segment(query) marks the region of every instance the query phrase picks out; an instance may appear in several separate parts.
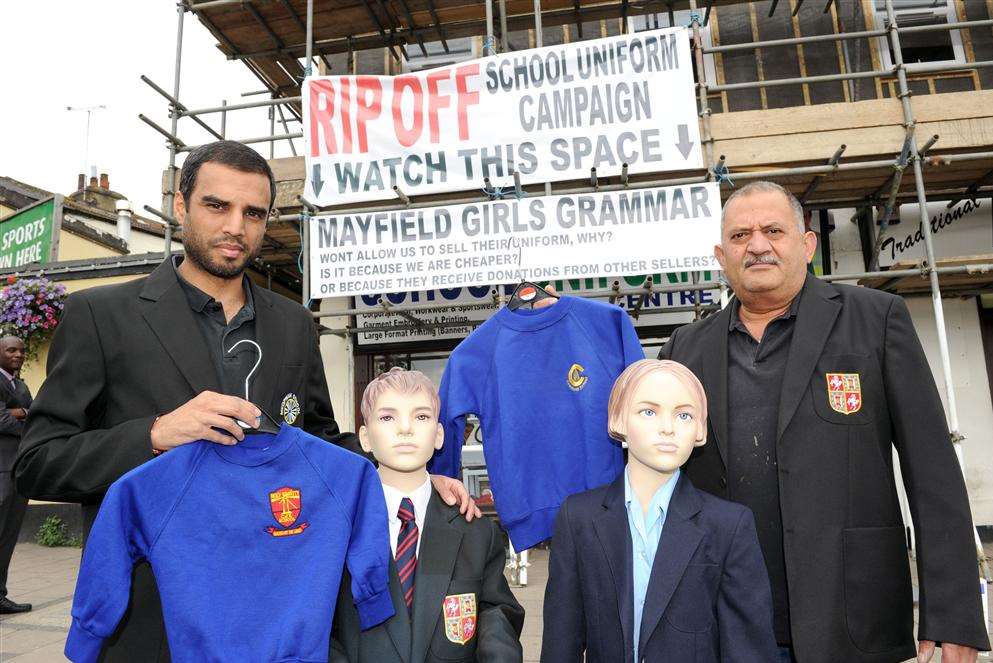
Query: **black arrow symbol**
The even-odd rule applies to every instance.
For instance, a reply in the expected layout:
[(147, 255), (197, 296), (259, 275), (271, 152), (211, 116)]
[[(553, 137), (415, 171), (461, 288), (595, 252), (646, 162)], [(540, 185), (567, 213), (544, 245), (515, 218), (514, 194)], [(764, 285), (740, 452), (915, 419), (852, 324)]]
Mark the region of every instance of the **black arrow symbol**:
[(314, 163), (312, 169), (312, 185), (315, 197), (318, 197), (323, 187), (324, 182), (321, 178), (321, 171), (320, 164)]
[(688, 128), (688, 124), (681, 124), (677, 126), (679, 140), (675, 145), (685, 159), (687, 159), (693, 147), (694, 143), (689, 140)]

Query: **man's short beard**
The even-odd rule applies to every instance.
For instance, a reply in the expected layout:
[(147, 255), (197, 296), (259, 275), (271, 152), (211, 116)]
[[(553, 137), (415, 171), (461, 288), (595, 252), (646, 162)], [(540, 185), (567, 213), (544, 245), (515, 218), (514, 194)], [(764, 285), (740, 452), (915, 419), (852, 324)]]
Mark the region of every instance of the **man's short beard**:
[(207, 273), (217, 278), (230, 279), (240, 276), (259, 253), (259, 249), (249, 252), (242, 242), (238, 241), (246, 250), (246, 255), (240, 263), (219, 263), (211, 259), (209, 251), (210, 248), (198, 232), (184, 232), (182, 241), (186, 257)]

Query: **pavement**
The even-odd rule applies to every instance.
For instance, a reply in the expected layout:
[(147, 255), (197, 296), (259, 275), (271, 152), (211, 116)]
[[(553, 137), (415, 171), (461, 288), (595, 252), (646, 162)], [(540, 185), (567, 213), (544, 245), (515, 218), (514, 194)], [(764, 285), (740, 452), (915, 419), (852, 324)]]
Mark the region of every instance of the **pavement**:
[(8, 596), (18, 603), (31, 602), (34, 608), (31, 612), (0, 617), (0, 663), (52, 663), (66, 660), (62, 653), (70, 621), (71, 602), (80, 560), (80, 548), (50, 548), (27, 542), (16, 545), (8, 576)]
[[(10, 569), (8, 584), (8, 594), (14, 601), (33, 603), (34, 610), (28, 613), (0, 617), (0, 663), (54, 663), (66, 660), (62, 653), (70, 619), (71, 601), (79, 566), (80, 550), (76, 548), (46, 548), (30, 542), (17, 544)], [(527, 663), (539, 661), (542, 628), (541, 619), (544, 589), (547, 578), (548, 554), (547, 550), (531, 550), (527, 587), (513, 587), (514, 593), (527, 612), (522, 639)], [(993, 556), (993, 546), (987, 545), (987, 554)], [(941, 663), (939, 652), (931, 663)], [(988, 657), (979, 661), (991, 661)]]

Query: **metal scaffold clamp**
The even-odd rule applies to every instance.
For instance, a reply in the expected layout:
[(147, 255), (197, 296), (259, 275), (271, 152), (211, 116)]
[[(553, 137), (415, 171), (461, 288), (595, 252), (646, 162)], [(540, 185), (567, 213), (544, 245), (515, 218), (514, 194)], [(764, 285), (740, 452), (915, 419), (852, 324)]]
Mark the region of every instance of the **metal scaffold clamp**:
[(501, 200), (504, 198), (504, 191), (503, 187), (493, 186), (489, 177), (484, 177), (484, 185), (482, 192), (487, 196), (490, 201)]
[(726, 164), (725, 155), (721, 155), (717, 164), (712, 168), (712, 172), (715, 177), (718, 184), (719, 185), (726, 181), (732, 187), (736, 187), (730, 176), (730, 171)]

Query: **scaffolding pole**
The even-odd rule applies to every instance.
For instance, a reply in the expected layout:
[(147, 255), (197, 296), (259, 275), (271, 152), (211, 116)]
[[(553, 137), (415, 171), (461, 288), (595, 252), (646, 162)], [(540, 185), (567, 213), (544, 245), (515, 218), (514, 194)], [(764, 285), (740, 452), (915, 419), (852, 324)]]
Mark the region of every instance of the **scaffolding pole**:
[[(174, 138), (177, 134), (180, 110), (178, 106), (180, 83), (184, 20), (186, 8), (183, 3), (178, 3), (177, 8), (177, 31), (174, 70), (173, 101), (171, 105), (171, 133)], [(165, 203), (165, 214), (174, 214), (174, 206), (177, 183), (176, 158), (178, 147), (175, 140), (169, 140), (169, 187), (166, 192)], [(166, 256), (171, 255), (172, 241), (172, 223), (166, 219), (164, 235), (164, 252)]]
[[(699, 115), (701, 119), (702, 131), (701, 139), (704, 162), (707, 172), (707, 181), (713, 182), (716, 178), (715, 170), (710, 165), (714, 163), (713, 154), (713, 146), (714, 142), (711, 125), (711, 110), (709, 106), (708, 91), (709, 91), (704, 58), (704, 47), (701, 31), (699, 11), (697, 0), (690, 0), (692, 39), (696, 68), (699, 79), (697, 86), (699, 105)], [(728, 301), (728, 290), (723, 278), (720, 283), (720, 300), (723, 307)], [(702, 310), (698, 307), (695, 312), (694, 320), (699, 320), (702, 314)], [(694, 272), (692, 276), (694, 282), (698, 281), (698, 273)]]
[[(912, 162), (919, 214), (927, 265), (931, 268), (929, 274), (931, 294), (945, 389), (950, 436), (964, 479), (965, 475), (964, 455), (960, 443), (964, 438), (960, 431), (951, 363), (938, 274), (934, 267), (937, 263), (935, 257), (931, 225), (927, 210), (927, 201), (923, 171), (920, 162), (914, 130), (916, 124), (911, 103), (896, 16), (892, 0), (885, 0), (885, 4), (892, 48), (904, 120), (909, 134), (910, 154), (914, 155)], [(973, 527), (980, 578), (989, 581), (988, 562), (977, 529)]]
[(307, 0), (306, 19), (306, 66), (305, 75), (309, 77), (312, 73), (313, 49), (313, 44), (314, 0)]

